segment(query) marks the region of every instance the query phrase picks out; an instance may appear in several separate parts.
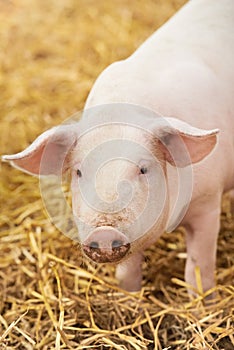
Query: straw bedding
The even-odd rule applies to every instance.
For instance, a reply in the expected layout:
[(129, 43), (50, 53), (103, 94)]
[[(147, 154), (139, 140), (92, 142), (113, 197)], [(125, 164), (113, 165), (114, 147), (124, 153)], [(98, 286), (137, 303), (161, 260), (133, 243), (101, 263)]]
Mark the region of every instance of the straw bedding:
[[(183, 273), (186, 254), (183, 231), (179, 230), (172, 234), (166, 234), (153, 246), (145, 252), (143, 289), (140, 293), (130, 294), (118, 289), (114, 276), (114, 266), (94, 266), (83, 258), (77, 245), (67, 237), (58, 232), (48, 219), (41, 200), (37, 179), (11, 168), (6, 164), (1, 164), (0, 194), (1, 198), (0, 227), (0, 349), (119, 349), (159, 349), (220, 349), (229, 350), (234, 349), (233, 320), (234, 299), (233, 278), (234, 224), (229, 196), (224, 197), (221, 219), (222, 226), (219, 238), (216, 276), (217, 284), (215, 301), (204, 304), (202, 295), (191, 301), (188, 297), (183, 279)], [(150, 34), (179, 8), (186, 0), (116, 0), (112, 1), (104, 0), (0, 0), (0, 131), (0, 152), (9, 154), (21, 150), (43, 131), (58, 124), (83, 106), (88, 93), (97, 75), (111, 62), (126, 57)]]

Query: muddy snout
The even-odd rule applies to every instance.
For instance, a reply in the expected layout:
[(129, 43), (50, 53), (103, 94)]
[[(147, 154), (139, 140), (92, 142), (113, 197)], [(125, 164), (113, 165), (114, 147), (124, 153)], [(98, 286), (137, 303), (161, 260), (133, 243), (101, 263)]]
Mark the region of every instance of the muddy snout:
[(82, 243), (82, 247), (85, 254), (91, 259), (95, 262), (100, 263), (110, 263), (117, 262), (123, 258), (127, 253), (130, 248), (130, 244), (126, 236), (122, 233), (116, 229), (107, 226), (103, 226), (95, 229), (89, 235), (86, 240)]

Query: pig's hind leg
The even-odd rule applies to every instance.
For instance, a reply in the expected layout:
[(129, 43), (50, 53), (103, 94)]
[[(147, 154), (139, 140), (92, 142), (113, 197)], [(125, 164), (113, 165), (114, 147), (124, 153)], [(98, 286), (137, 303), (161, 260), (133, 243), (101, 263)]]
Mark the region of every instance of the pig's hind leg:
[(185, 225), (186, 233), (187, 257), (185, 272), (185, 280), (197, 290), (199, 289), (197, 284), (195, 271), (197, 267), (199, 267), (202, 281), (202, 288), (204, 292), (214, 287), (215, 283), (216, 253), (217, 251), (217, 241), (220, 228), (220, 217), (222, 196), (221, 195), (222, 191), (217, 191), (216, 196), (210, 196), (209, 201), (198, 204), (195, 210), (188, 214), (187, 221)]
[(185, 272), (185, 280), (197, 290), (198, 290), (195, 271), (197, 267), (199, 267), (202, 281), (202, 288), (204, 292), (214, 287), (215, 283), (215, 278), (214, 278), (216, 262), (217, 240), (220, 227), (220, 209), (221, 199), (217, 202), (217, 198), (216, 201), (217, 205), (214, 207), (214, 202), (208, 207), (206, 206), (205, 210), (191, 217), (189, 223), (185, 225), (186, 230), (187, 258)]

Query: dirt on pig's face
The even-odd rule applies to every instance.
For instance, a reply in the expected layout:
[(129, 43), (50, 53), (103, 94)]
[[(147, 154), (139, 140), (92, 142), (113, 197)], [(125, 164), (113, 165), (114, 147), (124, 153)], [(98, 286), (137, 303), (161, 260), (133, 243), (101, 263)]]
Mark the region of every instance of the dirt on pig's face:
[(79, 233), (79, 239), (82, 245), (92, 233), (92, 245), (97, 245), (95, 238), (95, 230), (103, 228), (112, 228), (125, 236), (130, 247), (126, 255), (148, 245), (160, 235), (166, 226), (168, 211), (168, 201), (165, 160), (157, 147), (156, 140), (143, 130), (129, 125), (117, 124), (110, 124), (97, 127), (83, 134), (79, 139), (71, 155), (72, 181), (71, 186), (72, 194), (73, 212)]

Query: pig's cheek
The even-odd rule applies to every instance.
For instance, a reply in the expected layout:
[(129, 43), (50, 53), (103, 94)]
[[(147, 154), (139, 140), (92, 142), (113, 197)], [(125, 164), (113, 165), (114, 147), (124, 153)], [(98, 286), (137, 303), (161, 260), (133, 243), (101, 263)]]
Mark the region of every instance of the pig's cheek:
[(72, 206), (73, 214), (78, 217), (79, 211), (80, 204), (79, 206), (80, 198), (79, 180), (76, 173), (77, 172), (75, 172), (72, 177), (71, 182), (71, 186), (72, 202)]
[(147, 204), (148, 196), (148, 188), (147, 183), (141, 183), (140, 185), (138, 184), (135, 185), (134, 190), (134, 196), (132, 201), (132, 205), (135, 213), (136, 215), (136, 219), (137, 219), (139, 215), (143, 212)]
[(79, 206), (80, 198), (80, 194), (78, 188), (73, 187), (71, 191), (72, 193), (72, 207), (73, 215), (78, 216), (79, 216), (79, 210), (80, 204)]

